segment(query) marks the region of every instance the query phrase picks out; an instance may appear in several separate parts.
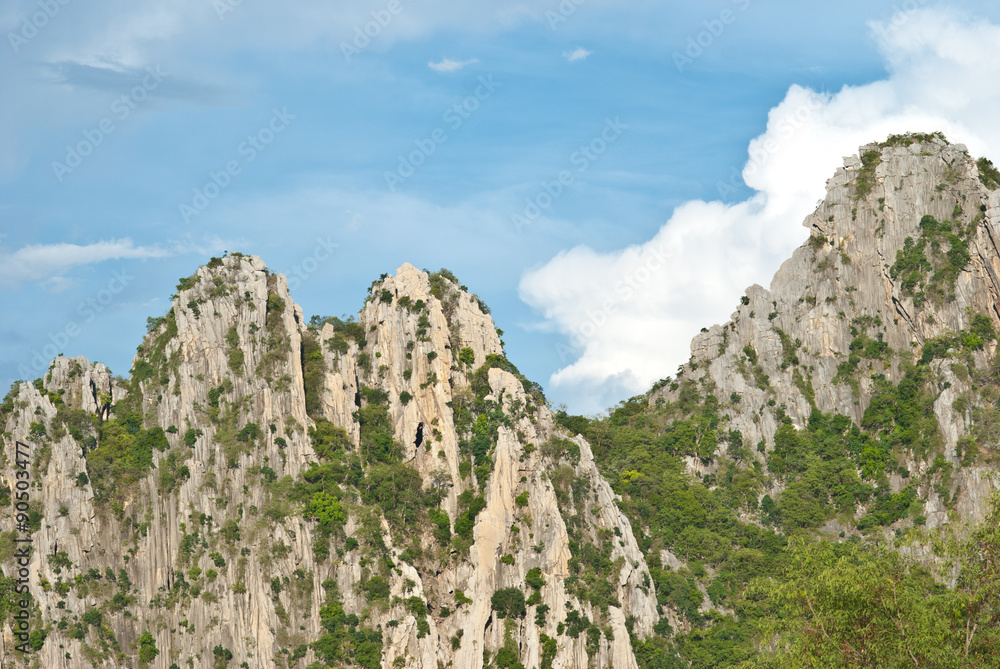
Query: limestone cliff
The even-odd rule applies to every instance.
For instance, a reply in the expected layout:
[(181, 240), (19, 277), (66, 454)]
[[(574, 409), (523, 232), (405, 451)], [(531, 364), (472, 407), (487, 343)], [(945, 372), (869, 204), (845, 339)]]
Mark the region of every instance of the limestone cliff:
[[(637, 656), (686, 661), (713, 632), (743, 639), (737, 595), (765, 555), (780, 555), (783, 525), (768, 509), (796, 497), (778, 451), (822, 421), (837, 421), (836, 447), (852, 438), (871, 449), (832, 455), (856, 498), (823, 489), (803, 527), (839, 539), (874, 531), (891, 538), (912, 527), (936, 528), (958, 518), (981, 519), (996, 482), (996, 444), (1000, 437), (1000, 372), (994, 364), (1000, 320), (1000, 173), (938, 135), (906, 135), (862, 147), (829, 181), (827, 197), (805, 221), (811, 237), (777, 272), (769, 290), (752, 285), (729, 322), (696, 335), (689, 364), (602, 422), (552, 412), (541, 391), (507, 359), (488, 307), (445, 270), (430, 273), (405, 265), (373, 282), (357, 318), (305, 318), (282, 276), (270, 272), (259, 258), (236, 253), (214, 259), (178, 284), (170, 312), (150, 322), (127, 379), (83, 358), (56, 358), (44, 378), (16, 384), (0, 406), (4, 448), (0, 461), (0, 657), (4, 666), (70, 667), (412, 667), (639, 667)], [(31, 653), (17, 651), (20, 599), (28, 605)], [(686, 505), (684, 510), (643, 506), (642, 493)], [(890, 497), (899, 509), (868, 523), (866, 514)], [(742, 478), (743, 492), (712, 497), (724, 483)], [(638, 471), (662, 454), (654, 482)], [(575, 427), (601, 424), (590, 444)], [(31, 597), (13, 597), (21, 573)], [(26, 559), (18, 539), (30, 536), (32, 550)]]
[[(762, 444), (751, 453), (762, 462), (772, 449), (780, 415), (786, 415), (801, 429), (814, 408), (847, 416), (862, 424), (882, 376), (897, 385), (914, 362), (929, 363), (935, 389), (933, 404), (939, 432), (929, 453), (899, 453), (902, 475), (891, 475), (890, 482), (897, 492), (912, 477), (923, 476), (921, 493), (927, 496), (927, 526), (932, 528), (946, 522), (949, 510), (957, 517), (981, 519), (989, 494), (1000, 487), (994, 476), (993, 436), (985, 437), (990, 449), (963, 461), (960, 443), (984, 427), (975, 417), (977, 374), (989, 374), (998, 343), (993, 335), (976, 335), (977, 324), (995, 327), (1000, 323), (1000, 250), (1000, 194), (990, 162), (973, 160), (964, 145), (951, 144), (939, 134), (894, 136), (885, 142), (863, 146), (858, 156), (848, 157), (827, 184), (827, 196), (804, 222), (811, 236), (776, 273), (769, 289), (752, 285), (728, 324), (705, 329), (692, 341), (692, 357), (676, 379), (652, 394), (651, 400), (676, 398), (680, 382), (693, 379), (726, 403), (724, 411), (747, 444)], [(954, 475), (942, 478), (940, 455)]]
[[(17, 385), (4, 405), (5, 453), (0, 475), (10, 488), (16, 480), (15, 441), (32, 446), (31, 507), (37, 512), (29, 571), (34, 629), (47, 632), (39, 651), (23, 656), (7, 622), (0, 650), (5, 666), (197, 666), (304, 667), (314, 662), (400, 667), (481, 666), (501, 652), (526, 666), (636, 666), (627, 630), (647, 635), (658, 617), (645, 563), (629, 525), (583, 439), (570, 440), (554, 424), (541, 392), (505, 360), (498, 332), (484, 305), (444, 272), (431, 276), (408, 265), (374, 283), (358, 319), (305, 322), (281, 275), (271, 274), (259, 258), (234, 254), (211, 262), (180, 282), (169, 314), (152, 320), (127, 381), (82, 358), (57, 358), (43, 380)], [(565, 586), (582, 549), (604, 554), (607, 602), (600, 607)], [(498, 590), (515, 598), (510, 611), (493, 602)], [(0, 529), (12, 530), (11, 514), (4, 514)], [(152, 641), (156, 654), (141, 655)]]

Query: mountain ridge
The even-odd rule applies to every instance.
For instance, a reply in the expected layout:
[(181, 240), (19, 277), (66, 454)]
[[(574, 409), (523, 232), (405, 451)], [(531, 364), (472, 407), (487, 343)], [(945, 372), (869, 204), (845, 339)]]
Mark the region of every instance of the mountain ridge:
[[(790, 538), (811, 533), (838, 545), (915, 536), (916, 553), (928, 554), (920, 534), (991, 514), (1000, 421), (1000, 375), (995, 373), (1000, 277), (1000, 177), (989, 163), (936, 135), (900, 135), (862, 147), (827, 183), (828, 196), (805, 221), (811, 236), (777, 271), (769, 289), (751, 285), (729, 323), (706, 328), (692, 340), (692, 358), (677, 374), (596, 419), (551, 411), (542, 391), (508, 360), (488, 307), (446, 270), (426, 272), (407, 264), (373, 282), (357, 318), (306, 317), (290, 295), (286, 277), (271, 273), (259, 257), (233, 253), (212, 260), (179, 282), (167, 315), (150, 319), (127, 380), (82, 357), (55, 359), (44, 379), (15, 385), (0, 407), (6, 450), (0, 462), (0, 507), (18, 479), (13, 443), (32, 445), (30, 604), (33, 654), (15, 651), (14, 605), (0, 605), (0, 657), (19, 666), (309, 666), (415, 667), (726, 666), (752, 660), (750, 583), (787, 559)], [(0, 563), (8, 575), (18, 530), (9, 514), (0, 519)], [(0, 603), (8, 602), (13, 581), (0, 580)]]
[[(729, 331), (737, 335), (721, 363), (712, 363), (712, 377), (725, 391), (756, 395), (759, 405), (767, 393), (751, 383), (734, 383), (716, 368), (739, 368), (744, 346), (751, 346), (759, 357), (762, 373), (778, 384), (773, 393), (787, 400), (787, 412), (798, 426), (804, 425), (813, 409), (808, 396), (815, 393), (815, 404), (820, 410), (841, 412), (861, 424), (872, 393), (872, 379), (856, 372), (859, 363), (866, 363), (897, 384), (904, 376), (900, 356), (885, 358), (888, 351), (911, 351), (919, 359), (927, 342), (970, 327), (974, 314), (988, 315), (993, 327), (1000, 323), (997, 234), (991, 223), (1000, 216), (1000, 193), (984, 184), (978, 166), (963, 145), (952, 145), (940, 135), (894, 136), (885, 142), (861, 146), (861, 157), (850, 157), (828, 182), (828, 197), (804, 222), (811, 236), (775, 273), (770, 291), (753, 285), (730, 322)], [(913, 269), (906, 242), (926, 236), (927, 217), (956, 225), (955, 254), (963, 265), (956, 273), (947, 256), (933, 268), (926, 257)], [(717, 326), (693, 338), (693, 364), (707, 364), (727, 334), (725, 326)], [(949, 388), (938, 408), (951, 453), (962, 431), (946, 406), (960, 394)], [(992, 339), (971, 352), (977, 366), (986, 366), (997, 345)], [(878, 337), (877, 355), (864, 355), (865, 335), (859, 337), (859, 320)], [(779, 422), (774, 421), (751, 433), (770, 442)], [(937, 228), (928, 246), (947, 244), (943, 227)], [(953, 389), (960, 385), (949, 369), (941, 371)], [(982, 508), (975, 504), (966, 511), (982, 515)], [(910, 291), (906, 284), (918, 274)], [(855, 368), (845, 373), (844, 363)], [(808, 318), (808, 328), (799, 324)]]

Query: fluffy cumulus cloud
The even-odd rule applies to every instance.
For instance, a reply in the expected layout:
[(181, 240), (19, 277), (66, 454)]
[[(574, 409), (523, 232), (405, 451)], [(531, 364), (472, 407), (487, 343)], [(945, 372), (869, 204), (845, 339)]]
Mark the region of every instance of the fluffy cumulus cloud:
[(588, 411), (599, 411), (623, 396), (641, 392), (688, 360), (690, 339), (701, 327), (727, 320), (747, 285), (767, 282), (778, 266), (808, 235), (801, 223), (825, 194), (824, 184), (846, 156), (857, 153), (859, 146), (895, 133), (943, 131), (952, 141), (966, 143), (971, 153), (1000, 159), (1000, 128), (994, 114), (1000, 103), (1000, 27), (943, 10), (919, 9), (896, 14), (889, 22), (870, 24), (886, 63), (888, 78), (864, 85), (846, 87), (834, 94), (822, 94), (794, 85), (770, 112), (765, 132), (750, 142), (747, 162), (741, 174), (732, 174), (717, 184), (722, 198), (742, 179), (756, 193), (746, 201), (733, 203), (695, 201), (681, 205), (651, 241), (608, 254), (581, 246), (561, 253), (543, 266), (522, 276), (520, 297), (545, 316), (547, 326), (566, 336), (556, 353), (565, 364), (550, 378), (550, 393)]

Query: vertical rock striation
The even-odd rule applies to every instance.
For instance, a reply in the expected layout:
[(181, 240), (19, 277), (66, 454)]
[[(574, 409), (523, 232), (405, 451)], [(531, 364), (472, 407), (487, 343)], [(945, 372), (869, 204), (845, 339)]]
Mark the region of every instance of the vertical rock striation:
[[(561, 435), (537, 388), (505, 360), (498, 331), (484, 304), (445, 273), (428, 274), (407, 265), (375, 282), (357, 320), (306, 323), (282, 276), (271, 274), (258, 257), (235, 254), (211, 262), (180, 282), (168, 315), (151, 320), (128, 381), (82, 358), (58, 358), (38, 385), (19, 384), (3, 417), (8, 445), (19, 439), (34, 446), (37, 475), (31, 497), (42, 518), (33, 538), (30, 587), (37, 627), (48, 635), (34, 659), (44, 667), (139, 666), (140, 637), (148, 631), (158, 651), (147, 667), (228, 665), (305, 667), (323, 656), (310, 645), (339, 624), (379, 637), (375, 656), (383, 667), (484, 666), (486, 657), (510, 651), (526, 666), (577, 667), (590, 657), (601, 666), (635, 667), (625, 619), (637, 634), (648, 633), (658, 616), (645, 564), (632, 532), (584, 441)], [(368, 471), (340, 481), (343, 527), (326, 536), (317, 523), (307, 490), (328, 460), (323, 435), (342, 435), (343, 464)], [(574, 547), (606, 543), (611, 562), (609, 604), (600, 608), (566, 590)], [(401, 493), (426, 496), (443, 521), (433, 524), (424, 510), (400, 527), (395, 510), (370, 503), (375, 474), (390, 470)], [(492, 605), (494, 592), (513, 587), (529, 601), (523, 611), (502, 618)], [(561, 637), (555, 629), (572, 609), (587, 619), (583, 629)], [(4, 662), (21, 663), (9, 623), (4, 627)], [(367, 641), (354, 643), (339, 663), (371, 663), (363, 648)], [(387, 433), (397, 452), (386, 460), (372, 450)], [(384, 411), (387, 429), (372, 441), (372, 421)], [(6, 483), (15, 481), (15, 464), (9, 456), (0, 470)], [(343, 611), (344, 618), (331, 618), (331, 604)]]

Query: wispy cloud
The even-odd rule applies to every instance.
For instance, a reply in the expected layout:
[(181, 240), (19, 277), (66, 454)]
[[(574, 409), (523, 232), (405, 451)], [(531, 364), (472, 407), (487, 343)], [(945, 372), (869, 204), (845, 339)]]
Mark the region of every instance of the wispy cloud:
[(569, 62), (572, 62), (585, 59), (593, 53), (587, 50), (582, 47), (578, 47), (571, 51), (567, 51), (562, 54)]
[(47, 64), (45, 68), (50, 77), (56, 82), (74, 87), (121, 93), (152, 77), (154, 81), (163, 83), (157, 86), (157, 96), (176, 99), (200, 101), (210, 103), (218, 100), (225, 94), (221, 87), (176, 78), (168, 72), (164, 72), (160, 65), (151, 65), (144, 67), (130, 67), (119, 63), (105, 62), (100, 67), (73, 61), (62, 61)]
[(458, 61), (446, 58), (445, 58), (437, 62), (428, 62), (428, 66), (432, 69), (438, 72), (455, 72), (465, 67), (465, 66), (479, 62), (476, 58), (463, 61)]
[(77, 266), (99, 263), (107, 260), (161, 258), (185, 252), (187, 247), (179, 246), (168, 249), (157, 246), (136, 246), (129, 237), (83, 245), (64, 243), (27, 245), (11, 253), (0, 247), (0, 286), (15, 286), (27, 281), (43, 282), (44, 287), (57, 292), (66, 288), (72, 283), (63, 274)]

